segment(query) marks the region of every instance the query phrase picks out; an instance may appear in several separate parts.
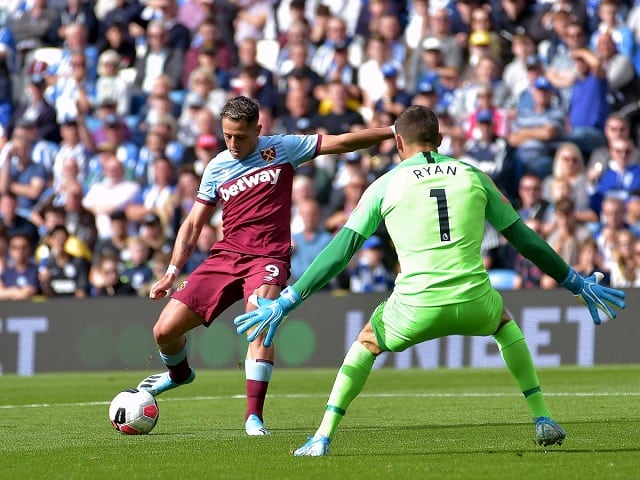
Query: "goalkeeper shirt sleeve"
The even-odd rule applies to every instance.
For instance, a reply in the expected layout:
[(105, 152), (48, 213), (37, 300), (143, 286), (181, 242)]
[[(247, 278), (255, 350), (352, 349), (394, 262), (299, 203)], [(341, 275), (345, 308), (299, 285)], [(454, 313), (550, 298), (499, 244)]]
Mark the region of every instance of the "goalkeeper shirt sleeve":
[(318, 255), (298, 280), (294, 283), (293, 287), (303, 300), (318, 291), (337, 275), (344, 270), (353, 256), (366, 240), (363, 236), (344, 226), (336, 235), (332, 240)]
[(508, 227), (500, 232), (521, 254), (531, 261), (545, 273), (555, 279), (558, 283), (562, 283), (567, 276), (570, 267), (553, 249), (546, 241), (519, 219)]

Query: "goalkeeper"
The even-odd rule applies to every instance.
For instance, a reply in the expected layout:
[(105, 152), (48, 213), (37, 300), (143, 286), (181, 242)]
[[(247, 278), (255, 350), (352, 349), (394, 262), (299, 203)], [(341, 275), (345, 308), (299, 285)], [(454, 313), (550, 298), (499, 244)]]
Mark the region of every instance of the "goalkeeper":
[(350, 403), (361, 391), (371, 371), (376, 356), (385, 351), (399, 352), (421, 342), (450, 335), (493, 336), (504, 360), (524, 396), (535, 425), (535, 441), (541, 445), (562, 444), (566, 435), (563, 429), (555, 422), (543, 396), (537, 374), (525, 338), (509, 311), (505, 309), (500, 293), (491, 287), (480, 253), (485, 218), (523, 255), (585, 302), (595, 323), (600, 323), (598, 308), (612, 318), (616, 316), (614, 307), (625, 308), (624, 292), (599, 285), (601, 273), (585, 279), (567, 265), (544, 240), (525, 225), (516, 212), (490, 179), (474, 167), (436, 152), (441, 140), (437, 118), (433, 112), (421, 106), (411, 106), (400, 115), (395, 123), (397, 148), (403, 162), (370, 185), (344, 227), (295, 284), (285, 289), (276, 300), (254, 299), (260, 308), (235, 318), (238, 333), (250, 331), (249, 342), (266, 331), (264, 345), (270, 345), (279, 324), (289, 312), (345, 268), (351, 257), (384, 220), (398, 255), (400, 270), (391, 296), (377, 307), (349, 350), (335, 380), (322, 421), (314, 436), (293, 453), (297, 456), (322, 456), (328, 454), (331, 440)]

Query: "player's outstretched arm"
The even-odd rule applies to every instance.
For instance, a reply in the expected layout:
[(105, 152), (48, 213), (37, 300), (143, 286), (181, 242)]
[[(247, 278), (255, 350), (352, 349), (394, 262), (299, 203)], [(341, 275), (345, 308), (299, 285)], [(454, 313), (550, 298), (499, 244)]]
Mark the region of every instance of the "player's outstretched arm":
[(354, 151), (370, 147), (394, 136), (394, 127), (378, 127), (359, 130), (338, 135), (323, 135), (322, 137), (319, 154), (336, 154)]
[(513, 244), (519, 252), (534, 263), (545, 273), (551, 276), (562, 286), (580, 298), (586, 305), (595, 324), (600, 324), (600, 319), (597, 310), (601, 308), (610, 318), (614, 318), (618, 315), (613, 307), (624, 309), (626, 305), (624, 301), (625, 295), (623, 291), (603, 286), (599, 284), (604, 275), (598, 272), (585, 279), (576, 272), (553, 250), (549, 244), (526, 225), (522, 220), (519, 220), (501, 232), (509, 242)]

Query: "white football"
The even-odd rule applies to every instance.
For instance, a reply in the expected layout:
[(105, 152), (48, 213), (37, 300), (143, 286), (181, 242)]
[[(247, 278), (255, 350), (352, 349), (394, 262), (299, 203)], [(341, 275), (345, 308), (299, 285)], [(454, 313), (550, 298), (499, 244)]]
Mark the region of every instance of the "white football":
[(159, 408), (155, 398), (148, 391), (133, 388), (121, 391), (117, 394), (112, 401), (109, 408), (109, 416), (111, 423), (115, 429), (124, 434), (131, 435), (135, 435), (148, 434), (155, 426), (158, 420), (159, 414)]

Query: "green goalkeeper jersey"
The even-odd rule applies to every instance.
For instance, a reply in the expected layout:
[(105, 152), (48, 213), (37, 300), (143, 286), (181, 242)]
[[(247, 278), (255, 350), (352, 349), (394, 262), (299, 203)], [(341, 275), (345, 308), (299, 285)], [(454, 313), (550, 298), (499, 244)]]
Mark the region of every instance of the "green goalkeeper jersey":
[(432, 152), (418, 154), (404, 161), (370, 185), (344, 227), (321, 252), (293, 286), (303, 300), (317, 291), (346, 267), (350, 259), (384, 220), (398, 255), (400, 268), (394, 291), (407, 305), (434, 306), (468, 301), (480, 296), (490, 288), (488, 275), (483, 265), (480, 249), (486, 219), (523, 255), (560, 283), (565, 279), (570, 267), (544, 240), (527, 226), (490, 179), (476, 168), (449, 157)]
[(433, 306), (467, 301), (478, 297), (490, 288), (488, 275), (484, 267), (480, 250), (486, 218), (499, 232), (520, 219), (516, 211), (488, 177), (477, 169), (453, 158), (432, 152), (423, 152), (402, 162), (392, 170), (372, 183), (351, 215), (345, 226), (366, 238), (375, 232), (381, 221), (384, 221), (398, 256), (400, 271), (396, 280), (395, 291), (407, 304), (419, 306)]

